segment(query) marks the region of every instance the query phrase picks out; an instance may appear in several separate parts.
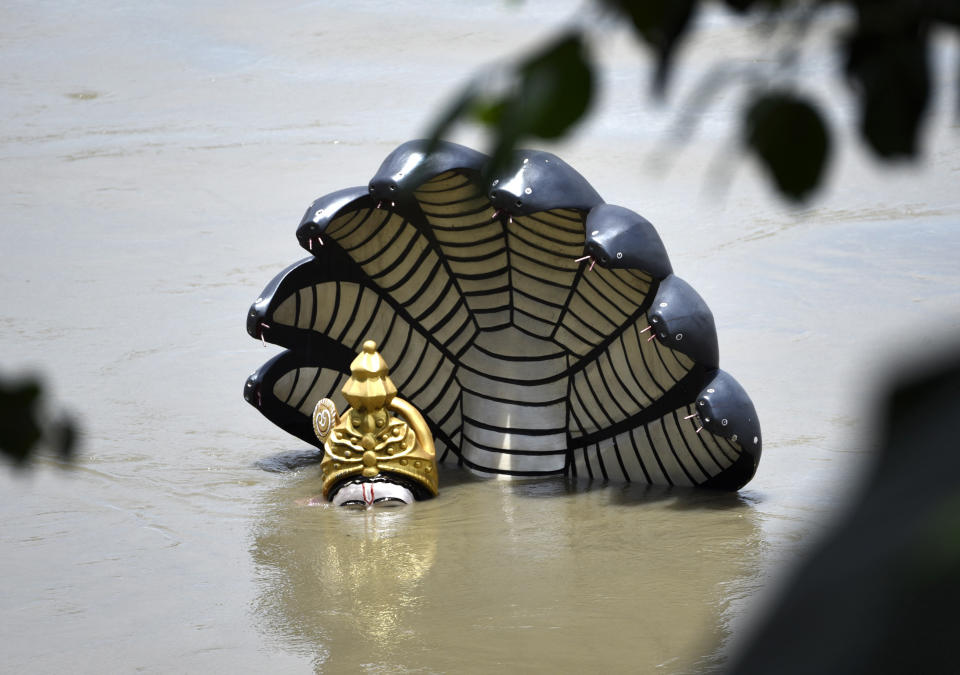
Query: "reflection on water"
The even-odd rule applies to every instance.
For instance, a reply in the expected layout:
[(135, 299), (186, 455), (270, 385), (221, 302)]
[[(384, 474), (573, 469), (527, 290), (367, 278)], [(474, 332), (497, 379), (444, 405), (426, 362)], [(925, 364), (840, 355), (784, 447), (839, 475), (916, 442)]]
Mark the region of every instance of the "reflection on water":
[[(416, 648), (415, 613), (423, 594), (421, 584), (437, 559), (437, 526), (430, 521), (411, 528), (412, 509), (384, 508), (365, 510), (338, 509), (327, 505), (305, 507), (293, 497), (314, 482), (309, 480), (277, 492), (258, 527), (252, 552), (261, 586), (257, 610), (266, 628), (287, 640), (293, 648), (309, 652), (319, 667), (341, 650), (354, 656), (343, 663), (363, 663), (355, 659), (375, 659), (387, 665), (402, 662), (402, 654)], [(340, 646), (339, 635), (346, 639)]]
[(656, 489), (638, 486), (599, 486), (554, 479), (514, 483), (473, 479), (460, 472), (446, 470), (440, 498), (408, 507), (357, 511), (297, 504), (320, 491), (316, 467), (304, 467), (265, 497), (253, 534), (252, 555), (259, 587), (255, 614), (262, 629), (292, 651), (311, 656), (319, 672), (370, 671), (487, 672), (499, 663), (520, 671), (602, 669), (677, 672), (716, 665), (729, 632), (726, 609), (730, 599), (755, 586), (762, 539), (753, 506), (736, 494)]

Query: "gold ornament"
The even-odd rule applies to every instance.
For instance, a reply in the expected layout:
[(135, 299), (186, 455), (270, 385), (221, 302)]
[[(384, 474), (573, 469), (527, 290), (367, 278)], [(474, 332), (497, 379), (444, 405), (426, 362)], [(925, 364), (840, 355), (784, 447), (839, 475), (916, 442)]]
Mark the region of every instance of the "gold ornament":
[(334, 402), (328, 398), (324, 398), (319, 400), (315, 408), (313, 416), (313, 427), (316, 435), (324, 444), (334, 427), (338, 423), (339, 417)]
[(324, 444), (325, 453), (321, 465), (323, 480), (323, 496), (329, 500), (331, 489), (345, 479), (355, 477), (373, 478), (381, 473), (392, 474), (411, 480), (425, 488), (432, 497), (439, 493), (434, 442), (428, 426), (421, 414), (408, 402), (396, 397), (397, 389), (390, 379), (388, 366), (376, 349), (376, 342), (369, 340), (363, 343), (361, 352), (351, 364), (351, 375), (341, 391), (350, 405), (339, 418), (330, 399), (320, 399), (313, 413), (314, 431)]

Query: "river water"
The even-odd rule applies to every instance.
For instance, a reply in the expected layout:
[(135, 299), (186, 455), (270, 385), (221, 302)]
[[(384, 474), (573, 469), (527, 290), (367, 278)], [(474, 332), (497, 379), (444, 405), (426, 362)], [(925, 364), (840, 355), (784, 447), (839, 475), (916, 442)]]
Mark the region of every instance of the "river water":
[[(399, 510), (351, 513), (297, 503), (319, 492), (318, 469), (303, 444), (268, 423), (240, 396), (245, 376), (276, 352), (245, 335), (244, 312), (273, 274), (303, 255), (293, 235), (304, 208), (318, 195), (366, 182), (391, 148), (422, 133), (438, 106), (481, 64), (515, 55), (577, 14), (578, 2), (407, 2), (388, 9), (374, 2), (141, 3), (11, 0), (0, 7), (0, 283), (7, 318), (0, 329), (3, 373), (42, 371), (57, 404), (78, 415), (84, 430), (82, 454), (70, 469), (48, 458), (23, 475), (0, 466), (2, 663), (8, 672), (491, 672), (686, 672), (716, 668), (746, 634), (786, 575), (857, 491), (874, 432), (873, 404), (891, 366), (956, 334), (960, 321), (959, 154), (953, 78), (943, 67), (922, 164), (880, 170), (848, 132), (838, 137), (828, 186), (808, 209), (791, 209), (773, 197), (756, 168), (733, 151), (738, 89), (697, 110), (683, 100), (714, 59), (750, 64), (755, 38), (710, 15), (681, 59), (670, 106), (649, 100), (645, 62), (625, 33), (597, 43), (606, 73), (596, 114), (568, 142), (550, 147), (586, 176), (606, 200), (640, 211), (658, 227), (677, 273), (696, 287), (713, 309), (720, 338), (721, 365), (744, 385), (757, 406), (766, 442), (757, 477), (736, 495), (653, 490), (638, 486), (480, 480), (452, 469), (442, 472), (440, 499)], [(799, 75), (836, 104), (826, 114), (840, 128), (855, 116), (825, 52), (835, 33), (815, 34)], [(696, 135), (683, 145), (670, 142), (677, 106), (691, 111)], [(957, 44), (940, 43), (936, 65), (956, 64)], [(463, 129), (456, 140), (482, 142), (475, 130)]]

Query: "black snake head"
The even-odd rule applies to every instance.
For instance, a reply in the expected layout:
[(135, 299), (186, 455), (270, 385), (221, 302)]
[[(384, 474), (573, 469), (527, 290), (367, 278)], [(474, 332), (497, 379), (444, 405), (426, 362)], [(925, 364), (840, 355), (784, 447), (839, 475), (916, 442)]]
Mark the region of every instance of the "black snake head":
[(666, 277), (672, 273), (672, 267), (661, 239), (651, 223), (647, 219), (624, 207), (608, 204), (600, 204), (591, 211), (586, 220), (586, 240), (584, 252), (601, 266), (612, 269), (635, 269), (643, 271), (658, 279)]
[(487, 158), (481, 153), (461, 145), (447, 142), (439, 144), (432, 152), (428, 152), (429, 141), (423, 139), (406, 142), (389, 154), (369, 183), (368, 192), (373, 204), (379, 208), (389, 208), (405, 214), (417, 209), (417, 200), (413, 193), (426, 182), (448, 172), (455, 171), (478, 176)]
[(522, 150), (517, 152), (508, 168), (493, 178), (490, 187), (489, 198), (495, 210), (515, 216), (558, 209), (573, 209), (585, 212), (604, 201), (583, 176), (560, 158), (548, 152)]
[(718, 343), (713, 315), (703, 298), (685, 281), (674, 275), (670, 275), (661, 281), (659, 289), (648, 312), (648, 316), (653, 334), (662, 344), (687, 355), (708, 368), (718, 368), (719, 356)]
[[(703, 429), (738, 446), (741, 452), (737, 461), (727, 472), (728, 476), (724, 479), (722, 474), (715, 478), (736, 482), (735, 489), (746, 483), (754, 475), (761, 456), (762, 440), (758, 417), (753, 403), (741, 385), (730, 375), (722, 370), (718, 370), (713, 378), (697, 397), (696, 406), (697, 420)], [(717, 483), (709, 486), (730, 489), (729, 485)]]
[(316, 199), (306, 210), (296, 231), (296, 235), (299, 245), (316, 256), (325, 244), (323, 234), (332, 220), (343, 210), (349, 206), (356, 206), (369, 201), (366, 190), (361, 187), (355, 187), (340, 190)]

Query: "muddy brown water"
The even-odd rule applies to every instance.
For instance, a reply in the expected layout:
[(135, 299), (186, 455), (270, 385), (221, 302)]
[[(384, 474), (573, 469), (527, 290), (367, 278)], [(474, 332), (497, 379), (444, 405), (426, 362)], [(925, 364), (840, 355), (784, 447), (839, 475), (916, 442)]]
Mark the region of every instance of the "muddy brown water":
[[(945, 69), (922, 165), (880, 171), (849, 134), (839, 136), (829, 186), (812, 207), (794, 211), (772, 197), (761, 175), (730, 146), (739, 100), (733, 92), (699, 114), (693, 142), (670, 144), (671, 107), (646, 106), (644, 63), (625, 34), (597, 45), (606, 67), (597, 114), (567, 143), (550, 147), (586, 176), (606, 200), (638, 210), (658, 226), (676, 271), (703, 294), (718, 321), (722, 365), (746, 387), (760, 414), (766, 448), (756, 478), (736, 495), (569, 482), (480, 480), (452, 469), (443, 471), (440, 499), (399, 510), (348, 512), (297, 504), (319, 492), (318, 470), (303, 445), (266, 421), (240, 397), (245, 376), (276, 352), (244, 334), (244, 312), (273, 274), (304, 254), (292, 236), (304, 208), (319, 194), (366, 182), (392, 147), (421, 133), (439, 104), (480, 64), (519, 52), (574, 14), (578, 3), (404, 3), (385, 14), (378, 3), (169, 3), (157, 8), (119, 2), (67, 3), (13, 1), (0, 8), (0, 285), (4, 299), (2, 370), (43, 372), (57, 402), (82, 419), (83, 454), (70, 470), (44, 458), (29, 475), (0, 470), (3, 669), (13, 672), (490, 672), (686, 672), (715, 669), (746, 634), (779, 584), (859, 486), (875, 424), (870, 409), (888, 368), (958, 332), (960, 147), (949, 105), (957, 96)], [(744, 60), (754, 39), (711, 14), (677, 70), (677, 102), (716, 55)], [(804, 66), (817, 93), (845, 99), (832, 77), (835, 64), (814, 48)], [(934, 63), (954, 63), (957, 45), (942, 44)], [(828, 114), (840, 126), (856, 114), (842, 104)], [(456, 138), (475, 145), (479, 134), (466, 128)], [(831, 44), (826, 30), (813, 46)]]

